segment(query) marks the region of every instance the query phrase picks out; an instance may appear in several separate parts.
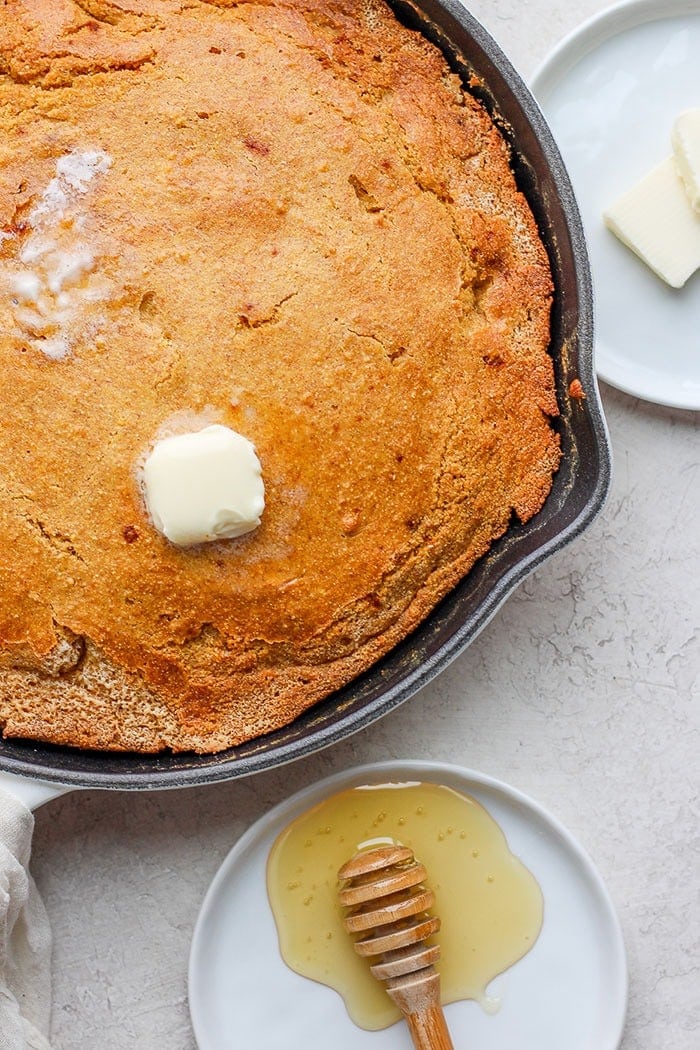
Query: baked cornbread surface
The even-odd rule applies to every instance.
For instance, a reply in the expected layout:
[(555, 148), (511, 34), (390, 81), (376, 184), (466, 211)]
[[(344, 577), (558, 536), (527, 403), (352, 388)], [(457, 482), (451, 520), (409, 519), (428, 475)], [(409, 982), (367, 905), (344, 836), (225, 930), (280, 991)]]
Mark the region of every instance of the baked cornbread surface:
[[(551, 277), (536, 226), (511, 174), (507, 148), (488, 117), (425, 38), (400, 24), (381, 0), (303, 0), (249, 3), (157, 0), (6, 0), (0, 7), (0, 720), (3, 734), (87, 748), (213, 752), (278, 728), (366, 668), (417, 625), (517, 516), (523, 522), (539, 511), (561, 456), (550, 419), (558, 413), (548, 348)], [(170, 545), (149, 522), (138, 480), (139, 465), (160, 434), (221, 422), (253, 440), (262, 464), (267, 499), (261, 527), (242, 539), (184, 550)]]

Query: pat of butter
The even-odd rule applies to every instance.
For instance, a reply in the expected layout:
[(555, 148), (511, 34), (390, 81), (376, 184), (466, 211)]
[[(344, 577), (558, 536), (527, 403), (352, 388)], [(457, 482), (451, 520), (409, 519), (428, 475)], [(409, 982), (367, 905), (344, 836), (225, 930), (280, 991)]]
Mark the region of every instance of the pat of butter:
[(672, 142), (676, 167), (682, 179), (691, 204), (696, 211), (700, 211), (700, 107), (682, 112), (675, 122), (672, 131)]
[(673, 287), (680, 288), (700, 265), (700, 215), (692, 208), (683, 183), (676, 170), (673, 158), (669, 157), (613, 204), (604, 214), (605, 224), (621, 241), (641, 258), (656, 274)]
[(238, 537), (250, 532), (259, 525), (265, 505), (260, 463), (253, 445), (248, 439), (227, 427), (215, 424), (198, 431), (165, 438), (157, 443), (144, 464), (143, 473), (146, 503), (156, 529), (174, 544), (184, 546)]

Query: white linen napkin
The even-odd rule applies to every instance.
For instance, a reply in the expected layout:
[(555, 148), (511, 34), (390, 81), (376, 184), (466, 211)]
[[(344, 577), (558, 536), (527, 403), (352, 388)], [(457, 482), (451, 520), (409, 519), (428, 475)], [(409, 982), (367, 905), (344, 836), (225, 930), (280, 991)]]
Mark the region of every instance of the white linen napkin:
[(51, 933), (46, 911), (28, 869), (34, 821), (32, 813), (15, 797), (0, 789), (0, 1050), (50, 1050), (48, 1039), (51, 1003)]

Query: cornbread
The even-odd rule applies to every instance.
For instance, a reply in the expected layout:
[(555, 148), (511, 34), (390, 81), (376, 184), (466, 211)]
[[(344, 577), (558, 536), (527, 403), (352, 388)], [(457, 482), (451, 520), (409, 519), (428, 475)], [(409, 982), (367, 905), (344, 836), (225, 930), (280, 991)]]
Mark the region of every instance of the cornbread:
[[(552, 285), (545, 250), (509, 167), (509, 150), (489, 117), (426, 38), (401, 24), (382, 0), (300, 0), (248, 3), (160, 0), (7, 0), (0, 8), (0, 354), (3, 408), (0, 432), (0, 721), (4, 735), (99, 749), (216, 751), (278, 728), (369, 666), (416, 626), (516, 518), (526, 521), (542, 507), (560, 458), (552, 364), (547, 352)], [(159, 438), (220, 423), (250, 439), (262, 464), (266, 504), (261, 526), (242, 538), (182, 549), (162, 537), (148, 517), (138, 471)]]

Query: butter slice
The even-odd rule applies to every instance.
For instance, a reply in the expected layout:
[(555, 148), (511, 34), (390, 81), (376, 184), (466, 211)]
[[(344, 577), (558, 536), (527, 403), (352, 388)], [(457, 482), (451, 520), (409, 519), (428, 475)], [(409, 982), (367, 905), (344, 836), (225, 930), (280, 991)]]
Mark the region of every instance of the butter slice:
[(227, 427), (216, 424), (199, 431), (172, 436), (157, 442), (144, 464), (143, 475), (146, 503), (156, 529), (176, 546), (185, 546), (238, 537), (255, 529), (260, 523), (265, 503), (261, 467), (254, 446), (248, 439)]
[(604, 214), (604, 220), (609, 229), (628, 247), (640, 257), (656, 274), (673, 287), (680, 289), (700, 265), (700, 215), (693, 208), (676, 169), (673, 157), (669, 157), (614, 203)]
[(685, 186), (691, 204), (695, 210), (700, 212), (700, 107), (682, 112), (675, 121), (672, 131), (672, 142), (676, 166)]

